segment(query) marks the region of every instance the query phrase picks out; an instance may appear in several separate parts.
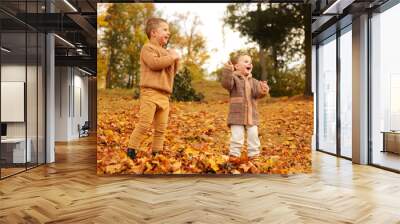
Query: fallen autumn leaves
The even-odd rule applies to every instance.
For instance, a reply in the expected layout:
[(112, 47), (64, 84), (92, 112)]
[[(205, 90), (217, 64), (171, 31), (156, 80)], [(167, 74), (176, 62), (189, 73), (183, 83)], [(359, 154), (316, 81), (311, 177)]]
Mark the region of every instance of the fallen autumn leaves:
[[(134, 161), (130, 160), (125, 153), (129, 137), (138, 119), (139, 102), (128, 95), (111, 93), (99, 90), (98, 105), (97, 156), (97, 174), (194, 174), (203, 173), (230, 174), (252, 173), (285, 174), (311, 172), (311, 139), (313, 124), (313, 110), (312, 100), (303, 98), (281, 100), (271, 103), (260, 101), (258, 107), (260, 119), (259, 133), (262, 146), (261, 157), (256, 161), (249, 161), (245, 155), (236, 163), (229, 160), (228, 154), (229, 136), (229, 129), (226, 124), (227, 108), (227, 101), (214, 101), (199, 103), (190, 102), (186, 103), (172, 102), (169, 123), (166, 135), (165, 148), (163, 152), (154, 157), (141, 155)], [(151, 143), (151, 130), (142, 145), (143, 149), (149, 150)]]

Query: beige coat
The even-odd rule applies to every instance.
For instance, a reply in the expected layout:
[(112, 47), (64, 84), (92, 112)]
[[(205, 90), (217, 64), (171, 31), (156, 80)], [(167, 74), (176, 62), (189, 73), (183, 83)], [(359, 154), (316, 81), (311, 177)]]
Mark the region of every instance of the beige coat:
[(223, 87), (229, 91), (230, 97), (229, 112), (227, 121), (229, 125), (259, 125), (257, 110), (257, 99), (264, 97), (268, 93), (261, 88), (261, 82), (255, 79), (250, 75), (246, 77), (225, 67), (222, 72), (222, 78), (221, 83)]

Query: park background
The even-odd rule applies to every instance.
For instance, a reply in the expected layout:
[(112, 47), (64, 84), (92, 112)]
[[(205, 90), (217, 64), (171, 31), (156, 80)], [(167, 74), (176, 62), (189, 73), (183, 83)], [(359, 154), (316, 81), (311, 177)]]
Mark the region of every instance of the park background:
[[(311, 137), (313, 130), (313, 109), (310, 84), (310, 73), (306, 72), (304, 18), (305, 9), (302, 4), (246, 3), (121, 3), (98, 3), (98, 95), (97, 170), (99, 174), (117, 174), (121, 173), (142, 174), (172, 174), (214, 173), (221, 174), (264, 173), (285, 174), (311, 172)], [(144, 25), (147, 19), (154, 16), (166, 19), (170, 24), (171, 37), (168, 47), (177, 49), (182, 56), (180, 66), (175, 80), (169, 124), (163, 153), (154, 157), (142, 157), (132, 162), (125, 154), (129, 136), (138, 120), (139, 101), (139, 57), (141, 48), (147, 40), (144, 30)], [(266, 98), (259, 100), (258, 110), (260, 119), (259, 132), (262, 148), (260, 161), (254, 162), (248, 160), (244, 152), (240, 164), (232, 164), (228, 162), (229, 129), (226, 124), (229, 94), (218, 82), (223, 64), (229, 59), (230, 53), (238, 51), (249, 52), (253, 60), (253, 76), (260, 80), (267, 80), (270, 87), (270, 95)], [(151, 143), (151, 131), (142, 146), (148, 149)]]

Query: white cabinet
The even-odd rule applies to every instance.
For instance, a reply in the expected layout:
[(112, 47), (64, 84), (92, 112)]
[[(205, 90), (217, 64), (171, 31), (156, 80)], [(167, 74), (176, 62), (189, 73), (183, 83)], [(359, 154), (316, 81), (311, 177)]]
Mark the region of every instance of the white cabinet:
[(23, 82), (6, 82), (2, 81), (1, 84), (1, 122), (24, 122), (24, 105), (25, 83)]
[(12, 163), (20, 163), (31, 162), (32, 160), (32, 155), (31, 150), (32, 146), (32, 142), (30, 138), (28, 138), (26, 142), (27, 144), (26, 152), (25, 149), (25, 138), (9, 138), (5, 139), (1, 140), (2, 147), (2, 151), (7, 151), (11, 152), (10, 157), (12, 152)]

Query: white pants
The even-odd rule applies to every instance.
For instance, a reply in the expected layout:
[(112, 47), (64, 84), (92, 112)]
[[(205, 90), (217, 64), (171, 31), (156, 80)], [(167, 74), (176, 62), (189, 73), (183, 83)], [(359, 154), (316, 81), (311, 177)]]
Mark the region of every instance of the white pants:
[(247, 130), (247, 135), (248, 153), (248, 157), (251, 157), (259, 155), (260, 151), (260, 141), (258, 137), (258, 127), (255, 125), (251, 126), (237, 125), (231, 125), (231, 133), (230, 146), (229, 150), (230, 150), (229, 154), (233, 156), (240, 157), (241, 153), (241, 150), (244, 143), (245, 129)]

